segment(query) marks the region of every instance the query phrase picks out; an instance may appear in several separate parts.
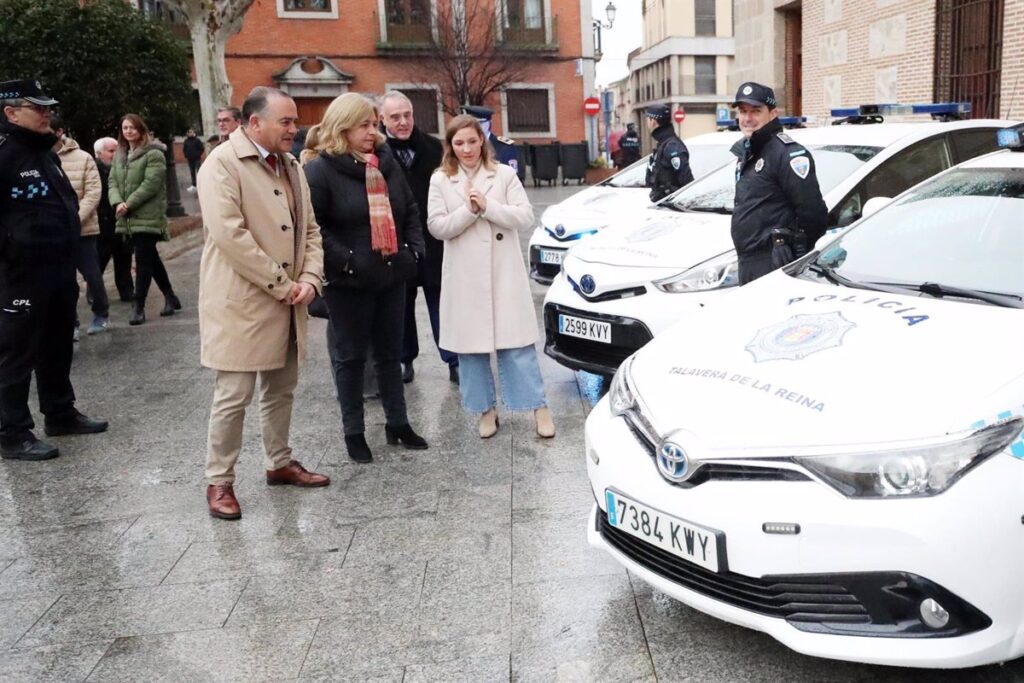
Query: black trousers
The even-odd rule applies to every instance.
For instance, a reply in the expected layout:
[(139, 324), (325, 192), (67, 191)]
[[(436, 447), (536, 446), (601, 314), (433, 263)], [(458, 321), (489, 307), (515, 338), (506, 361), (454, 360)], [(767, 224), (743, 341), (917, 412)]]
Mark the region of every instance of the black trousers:
[(70, 379), (73, 351), (73, 336), (78, 295), (78, 288), (73, 264), (69, 262), (58, 271), (43, 268), (32, 272), (24, 281), (7, 281), (0, 272), (0, 442), (9, 445), (16, 444), (30, 434), (35, 425), (28, 404), (31, 379), (34, 371), (41, 413), (49, 417), (60, 418), (74, 412), (75, 395)]
[(99, 266), (99, 259), (97, 249), (97, 235), (81, 237), (78, 244), (76, 258), (76, 268), (86, 281), (88, 297), (91, 303), (91, 310), (95, 316), (106, 318), (109, 314), (109, 302)]
[(162, 293), (166, 296), (173, 294), (173, 289), (157, 248), (159, 236), (150, 234), (135, 234), (132, 238), (134, 248), (136, 264), (136, 274), (135, 297), (136, 301), (144, 303), (147, 297), (151, 282), (155, 280)]
[(201, 163), (201, 159), (197, 158), (198, 159), (188, 159), (187, 161), (190, 173), (191, 179), (191, 186), (194, 187), (196, 186), (197, 178), (197, 172), (199, 168)]
[(767, 251), (748, 255), (740, 255), (738, 258), (738, 273), (739, 283), (741, 286), (749, 283), (769, 273), (775, 269), (772, 265), (771, 254)]
[(361, 434), (365, 432), (363, 397), (365, 365), (369, 347), (372, 343), (379, 390), (387, 424), (396, 428), (408, 423), (400, 365), (406, 287), (402, 284), (382, 291), (372, 291), (353, 288), (328, 286), (324, 293), (334, 339), (334, 352), (332, 362), (345, 435)]
[[(417, 287), (409, 286), (407, 290), (407, 295), (405, 307), (405, 325), (403, 338), (401, 359), (402, 363), (409, 363), (419, 356), (418, 334), (415, 311), (417, 294)], [(449, 365), (458, 366), (458, 355), (439, 347), (439, 339), (440, 325), (439, 316), (440, 286), (423, 286), (423, 290), (434, 341), (438, 349), (442, 361)]]
[(133, 252), (133, 248), (130, 242), (117, 235), (100, 235), (96, 244), (99, 268), (101, 278), (109, 262), (113, 260), (114, 275), (115, 285), (121, 299), (130, 301), (134, 296), (134, 286), (131, 272)]

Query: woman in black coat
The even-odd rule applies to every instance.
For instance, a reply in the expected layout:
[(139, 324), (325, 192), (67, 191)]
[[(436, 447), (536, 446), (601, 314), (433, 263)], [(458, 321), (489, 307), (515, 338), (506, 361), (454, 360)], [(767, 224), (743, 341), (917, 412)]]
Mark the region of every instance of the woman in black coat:
[(406, 283), (417, 275), (417, 263), (424, 255), (424, 245), (416, 203), (400, 168), (384, 146), (384, 136), (377, 130), (378, 111), (363, 95), (348, 93), (333, 100), (318, 128), (317, 157), (305, 165), (313, 207), (323, 236), (326, 284), (324, 295), (336, 341), (335, 352), (339, 362), (336, 378), (348, 456), (359, 463), (373, 459), (364, 435), (363, 373), (368, 347), (372, 341), (380, 395), (385, 414), (387, 443), (423, 450), (428, 444), (409, 426), (400, 367)]

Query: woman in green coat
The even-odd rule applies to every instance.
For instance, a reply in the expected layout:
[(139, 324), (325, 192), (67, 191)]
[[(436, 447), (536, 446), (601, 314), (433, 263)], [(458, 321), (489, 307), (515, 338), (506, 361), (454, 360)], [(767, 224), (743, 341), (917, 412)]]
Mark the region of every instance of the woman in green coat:
[(145, 323), (145, 303), (151, 282), (155, 279), (165, 298), (165, 304), (160, 316), (169, 316), (182, 307), (174, 292), (157, 249), (157, 242), (169, 239), (167, 218), (165, 145), (153, 139), (144, 121), (137, 114), (127, 114), (121, 119), (117, 153), (112, 166), (109, 181), (109, 199), (117, 218), (116, 232), (132, 241), (136, 264), (136, 276), (134, 310), (128, 324), (137, 325)]

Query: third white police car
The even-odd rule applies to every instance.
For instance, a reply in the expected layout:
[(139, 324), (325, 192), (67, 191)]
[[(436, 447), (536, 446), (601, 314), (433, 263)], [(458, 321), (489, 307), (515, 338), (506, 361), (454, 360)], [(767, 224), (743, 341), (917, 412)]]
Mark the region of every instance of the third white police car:
[[(1003, 151), (974, 159), (922, 183), (807, 257), (687, 316), (623, 363), (586, 423), (587, 466), (595, 499), (587, 537), (641, 578), (676, 599), (724, 620), (759, 630), (805, 654), (860, 662), (921, 667), (965, 667), (1013, 659), (1024, 654), (1024, 401), (1024, 153)], [(1002, 131), (1020, 145), (1017, 131)]]
[[(731, 291), (736, 283), (736, 260), (729, 231), (735, 184), (733, 164), (697, 180), (639, 216), (619, 217), (617, 223), (570, 250), (544, 301), (545, 351), (560, 363), (571, 368), (611, 375), (623, 359), (685, 314)], [(788, 131), (795, 140), (813, 150), (822, 194), (830, 211), (830, 227), (847, 226), (859, 218), (868, 199), (881, 196), (891, 197), (955, 164), (995, 149), (995, 131), (1011, 122), (996, 120), (968, 120), (951, 122), (885, 123), (866, 125), (844, 125)]]

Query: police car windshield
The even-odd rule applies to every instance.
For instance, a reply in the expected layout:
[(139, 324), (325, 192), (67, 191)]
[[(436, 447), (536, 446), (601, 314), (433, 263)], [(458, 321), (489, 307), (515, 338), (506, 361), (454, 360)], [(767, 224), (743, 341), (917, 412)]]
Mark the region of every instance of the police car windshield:
[(646, 187), (646, 174), (648, 157), (644, 157), (613, 176), (600, 183), (602, 185), (613, 187), (628, 188), (641, 188)]
[(971, 168), (953, 170), (911, 190), (897, 202), (868, 218), (823, 250), (814, 263), (818, 278), (833, 273), (854, 286), (904, 289), (929, 295), (977, 300), (1017, 307), (1024, 305), (1024, 226), (1020, 218), (1024, 213), (1024, 168)]
[[(688, 145), (689, 158), (691, 170), (696, 179), (714, 170), (719, 168), (733, 158), (728, 144), (714, 145)], [(646, 188), (647, 165), (650, 157), (646, 156), (610, 178), (602, 182), (601, 185), (622, 188)]]
[[(682, 211), (689, 211), (731, 214), (733, 210), (736, 180), (736, 163), (731, 161), (724, 166), (706, 176), (695, 181), (662, 202), (662, 206)], [(818, 146), (807, 146), (813, 153), (820, 190), (825, 195), (882, 149), (878, 147), (831, 145)]]

